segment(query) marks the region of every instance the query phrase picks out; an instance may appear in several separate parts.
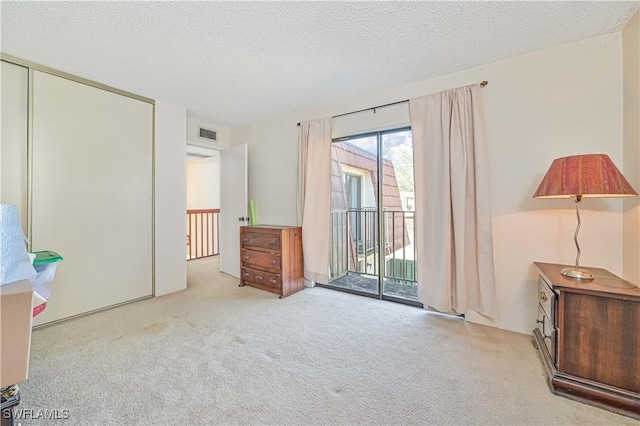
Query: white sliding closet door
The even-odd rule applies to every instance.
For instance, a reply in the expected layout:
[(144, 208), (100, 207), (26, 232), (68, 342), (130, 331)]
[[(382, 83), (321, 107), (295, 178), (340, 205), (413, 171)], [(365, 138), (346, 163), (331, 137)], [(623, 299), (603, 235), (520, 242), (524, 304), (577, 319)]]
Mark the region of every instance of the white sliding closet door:
[(46, 310), (33, 320), (35, 325), (46, 323), (147, 296), (152, 295), (152, 150), (153, 106), (148, 103), (38, 71), (34, 71), (33, 84), (32, 216), (32, 250), (53, 250), (65, 257), (51, 286), (52, 293)]

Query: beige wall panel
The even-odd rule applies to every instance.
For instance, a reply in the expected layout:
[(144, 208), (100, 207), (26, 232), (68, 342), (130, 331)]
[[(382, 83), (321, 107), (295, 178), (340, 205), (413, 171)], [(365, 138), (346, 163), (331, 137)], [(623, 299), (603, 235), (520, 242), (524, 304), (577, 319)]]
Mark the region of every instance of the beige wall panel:
[(33, 167), (32, 242), (34, 250), (55, 250), (66, 258), (59, 266), (56, 278), (50, 285), (52, 292), (47, 309), (33, 321), (37, 325), (151, 295), (152, 291), (152, 156), (153, 108), (150, 104), (35, 70), (33, 80)]
[(20, 211), (22, 225), (24, 233), (27, 234), (27, 189), (28, 103), (28, 68), (2, 61), (1, 66), (1, 126), (0, 161), (0, 199), (2, 203), (17, 205)]

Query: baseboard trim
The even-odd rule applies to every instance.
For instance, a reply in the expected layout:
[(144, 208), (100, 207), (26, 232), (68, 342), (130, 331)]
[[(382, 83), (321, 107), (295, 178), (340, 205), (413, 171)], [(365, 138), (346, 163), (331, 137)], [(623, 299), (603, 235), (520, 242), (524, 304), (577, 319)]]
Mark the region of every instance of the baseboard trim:
[(153, 295), (149, 295), (143, 297), (131, 300), (108, 306), (94, 310), (64, 318), (56, 320), (42, 324), (32, 327), (32, 330), (35, 331), (55, 325), (76, 319), (95, 314), (122, 306), (141, 301), (153, 298)]

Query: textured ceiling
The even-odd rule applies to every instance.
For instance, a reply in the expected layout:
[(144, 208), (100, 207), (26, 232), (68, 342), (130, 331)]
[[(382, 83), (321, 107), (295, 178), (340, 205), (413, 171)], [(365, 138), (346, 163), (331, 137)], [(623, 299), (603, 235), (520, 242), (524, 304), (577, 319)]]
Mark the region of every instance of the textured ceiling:
[(638, 7), (639, 2), (13, 2), (1, 1), (0, 6), (2, 52), (148, 97), (187, 107), (190, 116), (222, 125), (234, 126), (254, 122), (287, 112), (357, 96), (572, 41), (620, 30)]

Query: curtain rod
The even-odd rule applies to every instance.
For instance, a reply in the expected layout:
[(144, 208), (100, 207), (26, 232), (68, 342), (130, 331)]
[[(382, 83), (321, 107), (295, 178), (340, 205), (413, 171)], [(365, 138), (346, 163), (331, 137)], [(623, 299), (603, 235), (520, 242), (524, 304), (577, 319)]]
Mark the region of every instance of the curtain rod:
[[(403, 103), (409, 102), (408, 98), (407, 100), (404, 100), (386, 104), (376, 106), (355, 111), (353, 111), (332, 116), (331, 118), (335, 118), (343, 116), (349, 115), (366, 111), (371, 110), (375, 111), (377, 109), (395, 105)], [(484, 87), (488, 85), (488, 81), (485, 80), (480, 83), (480, 87)], [(296, 126), (300, 126), (301, 122), (298, 122)]]

